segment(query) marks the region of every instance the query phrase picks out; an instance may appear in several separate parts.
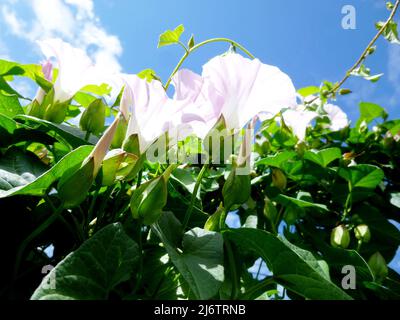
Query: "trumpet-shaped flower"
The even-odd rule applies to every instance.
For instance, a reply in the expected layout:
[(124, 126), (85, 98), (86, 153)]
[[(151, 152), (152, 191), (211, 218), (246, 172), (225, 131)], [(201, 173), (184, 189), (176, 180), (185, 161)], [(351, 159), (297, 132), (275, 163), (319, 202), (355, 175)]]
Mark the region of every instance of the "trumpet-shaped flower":
[(298, 137), (299, 141), (304, 141), (306, 134), (306, 129), (317, 116), (318, 118), (318, 113), (312, 111), (306, 110), (303, 105), (299, 105), (294, 109), (288, 109), (282, 114), (285, 124), (291, 128), (294, 134)]
[(276, 67), (264, 64), (257, 59), (251, 60), (235, 53), (229, 53), (223, 56), (219, 56), (212, 59), (203, 66), (203, 72), (202, 76), (207, 83), (211, 83), (216, 90), (218, 95), (223, 97), (223, 103), (220, 107), (226, 124), (227, 129), (239, 129), (243, 128), (245, 124), (255, 116), (261, 113), (268, 117), (272, 117), (279, 113), (281, 109), (296, 106), (296, 91), (290, 78)]
[[(179, 112), (184, 104), (184, 102), (176, 101), (169, 99), (161, 83), (155, 80), (149, 82), (134, 75), (129, 76), (125, 76), (127, 83), (124, 90), (124, 104), (131, 104), (130, 107), (131, 114), (128, 125), (127, 136), (128, 138), (133, 135), (138, 135), (140, 153), (145, 152), (150, 145), (166, 132), (171, 132), (175, 129), (178, 131), (177, 125), (182, 131), (184, 125), (181, 120), (181, 116)], [(124, 105), (122, 109), (124, 110), (128, 107)]]
[(328, 118), (329, 118), (331, 123), (330, 122), (329, 128), (333, 131), (338, 131), (348, 126), (349, 125), (349, 121), (347, 116), (340, 107), (337, 106), (332, 104), (325, 104), (324, 109), (327, 114)]
[(79, 48), (75, 48), (60, 39), (47, 39), (49, 40), (37, 41), (43, 53), (47, 59), (55, 58), (59, 68), (58, 76), (54, 85), (54, 101), (61, 103), (69, 100), (83, 87), (90, 84), (99, 85), (103, 83), (104, 76), (92, 62), (85, 52)]
[(190, 128), (188, 132), (195, 134), (198, 138), (204, 138), (220, 118), (224, 99), (210, 82), (206, 82), (203, 77), (187, 69), (182, 69), (172, 78), (172, 83), (175, 88), (174, 100), (181, 103), (179, 108), (180, 112), (180, 120)]

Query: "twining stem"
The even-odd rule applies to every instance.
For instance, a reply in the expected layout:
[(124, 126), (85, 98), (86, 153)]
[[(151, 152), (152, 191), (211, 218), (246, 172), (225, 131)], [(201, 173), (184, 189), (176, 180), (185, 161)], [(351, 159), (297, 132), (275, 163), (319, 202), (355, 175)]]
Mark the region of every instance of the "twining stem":
[(236, 265), (235, 260), (235, 258), (231, 244), (229, 240), (226, 240), (224, 243), (229, 263), (230, 270), (232, 279), (232, 288), (231, 293), (230, 300), (236, 300), (240, 291), (240, 279)]
[(344, 221), (349, 213), (350, 213), (352, 204), (352, 194), (353, 190), (352, 185), (349, 181), (349, 192), (347, 197), (346, 200), (344, 207), (344, 212), (342, 217), (342, 221)]
[(16, 277), (21, 263), (22, 257), (26, 249), (30, 242), (38, 236), (57, 220), (59, 216), (62, 213), (64, 206), (63, 202), (56, 210), (56, 211), (52, 213), (48, 219), (47, 219), (28, 236), (21, 244), (17, 253), (14, 271), (14, 277)]
[[(397, 11), (400, 4), (400, 0), (396, 0), (396, 1), (395, 5), (394, 5), (389, 17), (383, 25), (378, 32), (370, 42), (359, 58), (356, 62), (346, 73), (346, 74), (343, 79), (336, 84), (332, 89), (328, 91), (327, 96), (331, 96), (337, 92), (348, 79), (351, 75), (353, 71), (359, 67), (362, 64), (369, 54), (370, 50), (375, 43), (382, 34), (386, 28), (393, 19)], [(315, 97), (308, 102), (310, 104), (317, 100), (318, 98), (319, 97)]]
[(202, 42), (192, 47), (193, 48), (187, 49), (182, 43), (178, 43), (185, 48), (185, 53), (178, 63), (174, 70), (173, 70), (164, 87), (166, 91), (169, 87), (173, 77), (177, 72), (185, 61), (189, 55), (201, 47), (207, 44), (217, 42), (227, 42), (240, 49), (252, 59), (256, 58), (245, 48), (245, 47), (233, 40), (226, 38), (214, 38)]
[(192, 214), (194, 206), (194, 203), (200, 187), (201, 186), (201, 182), (204, 175), (210, 164), (206, 163), (205, 163), (202, 168), (197, 178), (194, 188), (193, 192), (191, 195), (191, 199), (187, 212), (186, 212), (183, 224), (183, 232), (185, 231)]

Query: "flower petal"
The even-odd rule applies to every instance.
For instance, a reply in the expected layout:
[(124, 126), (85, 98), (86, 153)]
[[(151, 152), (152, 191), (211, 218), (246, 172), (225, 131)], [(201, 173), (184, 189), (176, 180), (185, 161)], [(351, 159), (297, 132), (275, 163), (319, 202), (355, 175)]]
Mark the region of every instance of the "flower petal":
[(226, 122), (228, 129), (241, 129), (248, 121), (261, 112), (272, 115), (277, 114), (282, 108), (293, 107), (296, 103), (296, 91), (290, 78), (276, 67), (264, 64), (257, 59), (251, 60), (235, 53), (229, 53), (223, 56), (219, 56), (212, 59), (203, 67), (203, 78), (215, 87), (219, 95), (224, 98), (222, 113)]

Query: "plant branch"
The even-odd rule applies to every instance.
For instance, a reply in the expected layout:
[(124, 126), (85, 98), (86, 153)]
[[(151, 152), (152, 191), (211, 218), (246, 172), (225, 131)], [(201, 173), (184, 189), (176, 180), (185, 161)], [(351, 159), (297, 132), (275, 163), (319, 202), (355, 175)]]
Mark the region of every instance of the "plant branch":
[[(393, 19), (398, 9), (400, 4), (400, 0), (396, 0), (396, 2), (388, 18), (381, 28), (380, 28), (378, 32), (370, 42), (361, 55), (355, 63), (346, 73), (342, 80), (339, 81), (332, 89), (328, 91), (327, 95), (328, 97), (336, 93), (348, 79), (351, 75), (353, 71), (359, 67), (362, 64), (369, 54), (370, 50), (382, 34), (386, 28)], [(309, 105), (318, 99), (317, 96), (308, 102)]]

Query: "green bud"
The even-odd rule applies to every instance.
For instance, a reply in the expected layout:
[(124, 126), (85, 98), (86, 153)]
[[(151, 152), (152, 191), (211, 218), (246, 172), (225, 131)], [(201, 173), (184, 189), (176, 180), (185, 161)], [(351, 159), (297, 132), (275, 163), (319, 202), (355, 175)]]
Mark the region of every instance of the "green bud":
[(70, 100), (62, 103), (52, 103), (47, 106), (44, 113), (44, 120), (59, 124), (63, 122), (65, 119), (68, 109)]
[(354, 229), (355, 237), (365, 243), (367, 243), (370, 241), (371, 237), (371, 235), (370, 230), (368, 226), (364, 224), (360, 224), (362, 225), (359, 225)]
[(345, 249), (349, 246), (350, 242), (350, 234), (347, 228), (343, 225), (339, 225), (339, 226), (333, 229), (331, 233), (331, 237), (330, 241), (332, 246), (335, 247), (339, 247)]
[(250, 175), (241, 175), (237, 174), (238, 168), (234, 164), (230, 173), (223, 187), (222, 192), (223, 197), (224, 201), (224, 206), (228, 211), (235, 205), (242, 205), (247, 201), (250, 196), (251, 190), (251, 179)]
[(94, 179), (94, 158), (90, 157), (87, 162), (83, 163), (79, 169), (71, 171), (67, 171), (61, 178), (58, 184), (57, 188), (59, 197), (64, 203), (64, 208), (72, 208), (77, 206), (84, 201), (91, 186), (92, 186)]
[(123, 150), (124, 150), (135, 155), (140, 156), (140, 152), (139, 139), (137, 134), (133, 134), (125, 139), (123, 143)]
[(111, 146), (114, 149), (123, 147), (122, 146), (126, 135), (128, 124), (127, 120), (122, 116), (121, 117), (117, 127), (114, 137), (112, 141)]
[(385, 260), (382, 255), (378, 252), (377, 252), (371, 256), (368, 261), (368, 264), (377, 281), (380, 282), (384, 280), (387, 277), (388, 273), (388, 268)]
[(282, 191), (286, 189), (287, 183), (287, 179), (285, 175), (281, 170), (277, 168), (273, 168), (272, 171), (272, 179), (273, 185)]
[(134, 219), (141, 219), (145, 225), (150, 225), (156, 222), (162, 214), (162, 210), (167, 202), (167, 197), (168, 193), (167, 188), (167, 184), (170, 174), (175, 167), (171, 165), (164, 173), (164, 174), (145, 183), (140, 186), (133, 192), (130, 203), (131, 212)]
[(31, 116), (38, 118), (41, 118), (41, 106), (38, 102), (37, 100), (33, 100), (32, 103), (29, 104), (27, 108), (27, 113), (30, 117)]
[(216, 212), (209, 217), (206, 222), (204, 228), (205, 230), (218, 232), (219, 230), (220, 232), (220, 223), (221, 217), (225, 210), (221, 202), (221, 205), (217, 208)]
[(80, 119), (80, 126), (82, 130), (92, 133), (96, 135), (101, 133), (104, 129), (105, 121), (106, 106), (102, 99), (97, 99), (90, 103), (89, 105), (84, 111)]
[(123, 180), (131, 171), (135, 165), (137, 161), (137, 156), (128, 153), (120, 149), (114, 149), (108, 153), (103, 161), (102, 168), (102, 186), (109, 186), (114, 185), (115, 181), (119, 181)]

